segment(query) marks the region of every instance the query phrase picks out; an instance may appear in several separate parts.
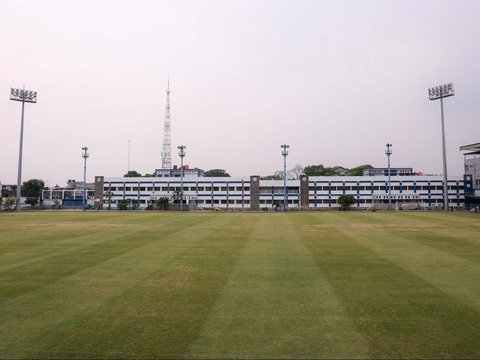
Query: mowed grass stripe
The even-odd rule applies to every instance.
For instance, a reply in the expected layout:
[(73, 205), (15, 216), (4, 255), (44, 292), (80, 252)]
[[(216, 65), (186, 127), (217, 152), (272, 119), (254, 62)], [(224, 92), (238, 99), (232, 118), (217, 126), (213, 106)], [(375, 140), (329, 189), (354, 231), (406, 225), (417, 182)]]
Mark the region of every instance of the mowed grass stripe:
[[(208, 222), (214, 220), (207, 217), (197, 218), (193, 224), (191, 219), (183, 222), (190, 225), (184, 228), (177, 226), (170, 229), (168, 234), (157, 229), (159, 222), (166, 221), (159, 215), (158, 220), (152, 223), (152, 234), (146, 235), (152, 240), (128, 251), (92, 266), (87, 267), (82, 270), (57, 279), (53, 282), (5, 301), (0, 308), (0, 334), (4, 333), (0, 341), (2, 345), (0, 349), (18, 345), (22, 344), (23, 338), (28, 338), (37, 331), (43, 332), (43, 328), (55, 327), (69, 317), (87, 311), (92, 311), (96, 308), (101, 306), (109, 299), (125, 292), (149, 275), (187, 249), (196, 242), (210, 233)], [(190, 236), (188, 242), (178, 241), (184, 238), (186, 233)], [(80, 257), (75, 260), (80, 263), (84, 260)], [(74, 269), (78, 268), (78, 264), (71, 264)], [(178, 244), (182, 243), (183, 247)]]
[[(445, 252), (475, 263), (480, 265), (480, 218), (474, 215), (469, 215), (460, 217), (456, 214), (448, 214), (456, 220), (452, 225), (452, 221), (438, 221), (433, 223), (425, 221), (425, 217), (415, 218), (412, 213), (407, 219), (404, 227), (399, 231), (392, 231), (393, 234), (397, 234), (405, 238), (420, 244), (431, 247), (437, 250)], [(433, 217), (443, 219), (446, 215), (441, 214)]]
[(375, 252), (384, 258), (421, 278), (440, 291), (447, 293), (458, 300), (480, 312), (480, 264), (470, 260), (442, 250), (438, 250), (435, 245), (424, 240), (420, 243), (405, 236), (389, 231), (379, 231), (374, 233), (358, 232), (354, 239), (364, 246)]
[(63, 246), (52, 249), (52, 254), (44, 254), (23, 262), (20, 256), (19, 262), (20, 266), (15, 266), (14, 272), (8, 268), (0, 270), (0, 303), (11, 298), (24, 294), (51, 283), (58, 281), (86, 268), (93, 266), (132, 250), (154, 240), (156, 236), (168, 235), (170, 233), (178, 231), (183, 227), (187, 227), (195, 220), (185, 221), (180, 224), (180, 220), (176, 219), (177, 224), (171, 224), (164, 222), (140, 229), (133, 227), (126, 227), (107, 235), (102, 231), (97, 233), (95, 229), (84, 229), (89, 234), (82, 238), (86, 243), (63, 244)]
[[(479, 225), (478, 217), (467, 214), (433, 213), (429, 217), (424, 213), (420, 213), (418, 219), (411, 216), (416, 214), (400, 213), (387, 213), (378, 218), (380, 225), (375, 227), (375, 232), (372, 228), (359, 227), (355, 222), (342, 220), (341, 230), (350, 234), (355, 231), (355, 239), (388, 260), (402, 267), (435, 286), (441, 291), (445, 292), (480, 312), (480, 247), (480, 236), (474, 231)], [(441, 236), (444, 231), (448, 233), (457, 233), (456, 237)], [(397, 223), (402, 226), (391, 226)], [(426, 217), (432, 221), (425, 221)]]
[(197, 340), (190, 349), (187, 357), (212, 358), (348, 358), (364, 358), (367, 350), (366, 343), (348, 316), (330, 284), (318, 269), (309, 252), (298, 238), (296, 228), (290, 224), (290, 214), (260, 214), (260, 219), (242, 252), (241, 257), (221, 295), (212, 310)]
[[(0, 218), (0, 270), (8, 267), (17, 266), (32, 260), (38, 259), (42, 256), (54, 256), (57, 251), (67, 251), (72, 248), (71, 244), (83, 246), (91, 241), (101, 242), (104, 235), (108, 236), (116, 234), (120, 236), (138, 231), (143, 229), (142, 224), (144, 220), (140, 214), (132, 214), (128, 221), (117, 222), (118, 214), (110, 213), (93, 214), (89, 213), (68, 213), (55, 214), (45, 212), (41, 218), (38, 213), (22, 213), (15, 217), (11, 214)], [(170, 218), (169, 222), (179, 221), (179, 218)], [(91, 236), (92, 232), (96, 234), (93, 241)], [(98, 216), (93, 219), (93, 215)]]
[(377, 234), (382, 223), (388, 228), (398, 223), (393, 215), (370, 218), (366, 222), (363, 214), (329, 214), (328, 225), (320, 213), (294, 217), (303, 240), (312, 253), (317, 264), (335, 289), (352, 320), (368, 342), (369, 346), (368, 358), (476, 358), (480, 356), (480, 348), (478, 335), (480, 330), (480, 313), (418, 276), (414, 270), (396, 264), (390, 257), (371, 248), (369, 238)]
[[(69, 307), (74, 306), (72, 298), (61, 319), (42, 329), (38, 328), (19, 342), (11, 344), (8, 350), (9, 357), (68, 358), (72, 357), (95, 358), (112, 358), (179, 357), (184, 353), (200, 328), (235, 264), (237, 255), (248, 235), (250, 221), (235, 217), (220, 217), (214, 214), (198, 217), (209, 221), (184, 230), (150, 244), (143, 254), (138, 248), (130, 253), (130, 261), (125, 253), (121, 259), (129, 263), (123, 269), (120, 264), (110, 269), (114, 278), (109, 285), (103, 277), (109, 272), (100, 271), (101, 282), (109, 289), (114, 288), (116, 280), (120, 286), (126, 279), (136, 282), (127, 289), (105, 299), (99, 286), (90, 303), (90, 307), (81, 311), (71, 311)], [(157, 263), (156, 269), (147, 274), (143, 273), (139, 276), (138, 271), (130, 272), (135, 263), (140, 266)], [(93, 304), (97, 295), (100, 299), (98, 305)], [(172, 252), (164, 251), (166, 247), (172, 247)], [(78, 292), (87, 290), (79, 287)]]

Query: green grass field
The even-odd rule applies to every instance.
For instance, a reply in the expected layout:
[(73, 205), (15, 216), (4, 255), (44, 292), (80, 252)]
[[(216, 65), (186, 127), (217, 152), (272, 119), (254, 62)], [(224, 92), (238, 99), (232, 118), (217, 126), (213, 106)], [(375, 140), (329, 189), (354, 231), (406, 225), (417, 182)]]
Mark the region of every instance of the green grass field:
[(0, 214), (0, 358), (480, 358), (480, 218), (474, 214), (440, 213), (335, 212), (277, 213), (188, 213), (112, 212), (98, 213), (38, 212)]

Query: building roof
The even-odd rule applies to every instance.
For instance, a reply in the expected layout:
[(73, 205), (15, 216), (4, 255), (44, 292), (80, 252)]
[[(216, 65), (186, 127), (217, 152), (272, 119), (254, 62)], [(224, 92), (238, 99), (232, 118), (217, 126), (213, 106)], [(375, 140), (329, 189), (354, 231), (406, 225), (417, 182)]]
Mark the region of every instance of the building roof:
[(465, 145), (460, 147), (460, 151), (472, 151), (476, 153), (480, 152), (480, 143), (474, 143), (476, 144)]

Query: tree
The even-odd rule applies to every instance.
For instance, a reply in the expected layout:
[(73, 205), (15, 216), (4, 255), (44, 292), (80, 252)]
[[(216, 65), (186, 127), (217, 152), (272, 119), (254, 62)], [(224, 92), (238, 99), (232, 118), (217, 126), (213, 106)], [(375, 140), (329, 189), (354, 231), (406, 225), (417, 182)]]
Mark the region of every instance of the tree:
[(318, 165), (314, 165), (306, 166), (304, 170), (305, 175), (310, 176), (344, 176), (348, 173), (348, 169), (341, 166), (327, 167), (321, 164)]
[(225, 170), (221, 169), (212, 169), (210, 170), (209, 170), (204, 173), (204, 177), (230, 177), (230, 173), (229, 175)]
[(175, 204), (180, 203), (181, 195), (181, 190), (178, 188), (174, 190), (171, 197), (172, 199), (172, 203)]
[(130, 201), (131, 207), (132, 210), (136, 210), (139, 206), (139, 200), (135, 199), (131, 199)]
[(168, 208), (169, 203), (169, 199), (166, 197), (162, 197), (158, 199), (157, 199), (155, 203), (158, 209), (165, 210), (169, 209)]
[(350, 169), (340, 166), (326, 167), (321, 164), (319, 165), (310, 165), (305, 167), (304, 171), (305, 175), (310, 176), (363, 176), (363, 169), (374, 168), (370, 165), (361, 165), (357, 167)]
[(127, 200), (119, 200), (117, 206), (119, 210), (127, 210), (129, 201)]
[(44, 187), (45, 184), (43, 180), (39, 179), (30, 179), (30, 180), (23, 182), (22, 189), (21, 188), (22, 196), (23, 196), (27, 197), (26, 202), (28, 204), (32, 206), (32, 207), (37, 205), (41, 196), (41, 192)]
[(23, 182), (22, 191), (22, 196), (29, 197), (39, 197), (41, 192), (45, 185), (43, 180), (37, 179), (30, 179), (30, 180)]
[(304, 170), (305, 175), (310, 176), (325, 176), (325, 167), (321, 164), (319, 165), (310, 165), (305, 167)]
[(337, 202), (341, 205), (341, 209), (344, 210), (348, 209), (349, 207), (355, 203), (355, 199), (353, 195), (342, 195), (338, 198)]
[(109, 191), (104, 193), (104, 199), (105, 197), (108, 201), (108, 210), (111, 210), (111, 201), (114, 194), (112, 193), (114, 192)]
[(9, 198), (6, 198), (3, 204), (4, 210), (9, 211), (11, 211), (16, 203), (16, 198), (11, 196), (7, 197)]
[(27, 200), (26, 198), (25, 203), (31, 205), (33, 207), (35, 207), (37, 205), (39, 201), (38, 197), (27, 197)]
[(351, 169), (348, 171), (348, 175), (351, 176), (363, 176), (363, 170), (373, 168), (373, 166), (368, 164), (366, 165), (361, 165)]
[(136, 171), (135, 170), (131, 170), (127, 172), (128, 173), (123, 176), (125, 177), (142, 177), (142, 175)]
[(282, 178), (278, 175), (269, 175), (261, 177), (261, 180), (281, 180)]
[(146, 174), (142, 176), (144, 177), (155, 177), (155, 175), (153, 174), (146, 173)]
[(304, 169), (302, 165), (300, 164), (296, 164), (293, 168), (287, 171), (287, 175), (289, 179), (293, 179), (295, 180), (299, 179), (300, 175), (304, 174)]

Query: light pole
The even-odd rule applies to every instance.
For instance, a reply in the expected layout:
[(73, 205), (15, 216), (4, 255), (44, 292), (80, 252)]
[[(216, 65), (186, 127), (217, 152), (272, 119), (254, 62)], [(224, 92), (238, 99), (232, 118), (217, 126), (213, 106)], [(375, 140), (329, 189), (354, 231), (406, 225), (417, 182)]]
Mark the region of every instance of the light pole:
[(86, 167), (87, 159), (89, 156), (88, 152), (88, 147), (86, 146), (81, 149), (85, 152), (83, 152), (82, 156), (84, 159), (84, 176), (82, 196), (82, 205), (84, 212), (86, 208)]
[(392, 153), (392, 148), (391, 150), (392, 144), (388, 143), (386, 145), (385, 155), (386, 153), (388, 160), (388, 200), (389, 202), (388, 209), (391, 209), (392, 204), (391, 187), (391, 174), (390, 157)]
[(289, 145), (285, 144), (283, 144), (282, 146), (281, 144), (282, 151), (282, 155), (284, 158), (284, 170), (283, 174), (284, 182), (284, 194), (283, 211), (285, 212), (287, 208), (287, 189), (286, 180), (287, 176), (286, 165), (286, 157), (287, 159)]
[(185, 152), (186, 146), (182, 145), (178, 146), (179, 151), (179, 155), (181, 159), (181, 167), (180, 165), (181, 173), (181, 183), (180, 202), (180, 211), (183, 211), (183, 179), (184, 175), (183, 158), (184, 158), (186, 154)]
[(448, 211), (448, 180), (447, 173), (446, 150), (445, 140), (444, 117), (443, 102), (443, 98), (449, 97), (455, 95), (455, 91), (452, 82), (448, 84), (442, 85), (431, 88), (428, 90), (429, 94), (429, 100), (435, 100), (440, 99), (441, 109), (441, 116), (442, 138), (443, 166), (443, 183), (444, 207), (444, 211)]
[(23, 144), (24, 113), (24, 108), (25, 102), (32, 103), (36, 103), (37, 99), (37, 91), (30, 91), (23, 89), (11, 88), (10, 100), (17, 101), (21, 101), (22, 103), (21, 121), (20, 134), (19, 157), (18, 166), (17, 187), (16, 196), (16, 210), (21, 212), (21, 204), (20, 206), (21, 198), (21, 184), (22, 166)]

